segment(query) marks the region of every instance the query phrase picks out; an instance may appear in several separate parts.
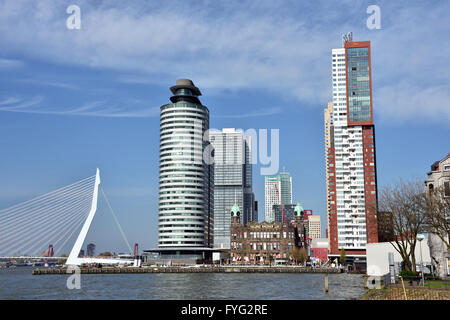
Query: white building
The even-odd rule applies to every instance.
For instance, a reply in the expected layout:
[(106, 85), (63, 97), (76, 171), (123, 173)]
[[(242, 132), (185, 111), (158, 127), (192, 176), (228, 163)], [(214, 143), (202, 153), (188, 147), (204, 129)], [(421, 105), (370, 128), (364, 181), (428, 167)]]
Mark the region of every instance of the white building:
[[(443, 197), (450, 197), (450, 153), (441, 160), (436, 162), (431, 166), (431, 170), (428, 174), (428, 178), (425, 182), (428, 193), (432, 193), (434, 189), (443, 188)], [(442, 279), (450, 277), (450, 255), (448, 251), (447, 246), (438, 234), (430, 232), (429, 237), (428, 244), (430, 247), (432, 257), (433, 267), (435, 268), (437, 276)], [(450, 242), (449, 238), (450, 234), (447, 234), (447, 242)], [(442, 238), (446, 238), (444, 234)]]
[[(395, 270), (396, 276), (399, 273), (401, 264), (403, 260), (392, 244), (389, 242), (381, 242), (379, 243), (375, 243), (367, 244), (366, 250), (367, 264), (367, 274), (370, 276), (382, 276), (389, 273), (389, 261), (388, 254), (393, 252)], [(427, 273), (431, 271), (429, 269), (431, 264), (430, 251), (427, 243), (427, 239), (425, 239), (420, 242), (418, 240), (415, 250), (416, 264), (416, 270), (420, 271), (422, 259), (425, 267), (424, 272)], [(421, 249), (422, 251), (422, 257), (421, 254)]]
[(292, 178), (288, 172), (281, 172), (279, 176), (273, 177), (265, 177), (265, 221), (270, 222), (275, 221), (275, 212), (272, 205), (287, 205), (292, 204)]
[(273, 205), (280, 204), (280, 197), (279, 192), (281, 192), (281, 181), (279, 177), (265, 177), (265, 221), (269, 222), (273, 222), (275, 219), (275, 214), (273, 209)]
[(200, 103), (199, 97), (202, 92), (188, 79), (179, 79), (171, 89), (173, 95), (170, 99), (172, 103), (161, 106), (160, 111), (160, 155), (159, 178), (158, 247), (213, 247), (213, 199), (214, 185), (213, 166), (203, 162), (204, 151), (207, 146), (203, 139), (205, 134), (209, 129), (209, 109)]
[[(321, 220), (320, 216), (316, 215), (310, 215), (312, 216), (308, 216), (308, 228), (309, 238), (314, 239), (321, 238)], [(328, 246), (328, 241), (327, 244)]]

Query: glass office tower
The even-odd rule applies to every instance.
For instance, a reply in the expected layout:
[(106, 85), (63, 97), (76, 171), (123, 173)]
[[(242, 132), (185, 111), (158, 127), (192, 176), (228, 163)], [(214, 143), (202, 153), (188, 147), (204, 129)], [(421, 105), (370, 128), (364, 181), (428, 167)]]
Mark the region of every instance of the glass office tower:
[(243, 209), (241, 215), (240, 223), (244, 224), (254, 220), (254, 196), (252, 190), (252, 167), (250, 162), (251, 156), (251, 144), (250, 137), (244, 137), (242, 130), (236, 130), (233, 128), (225, 128), (221, 131), (215, 130), (210, 131), (210, 141), (214, 148), (214, 237), (214, 248), (230, 248), (230, 230), (231, 220), (230, 211), (233, 206), (236, 205)]
[(207, 107), (202, 105), (198, 97), (202, 94), (190, 79), (178, 79), (175, 86), (170, 88), (174, 95), (170, 99), (172, 103), (161, 106), (160, 121), (160, 161), (159, 196), (158, 247), (213, 247), (213, 195), (214, 185), (213, 166), (203, 161), (203, 153), (209, 142), (203, 137), (209, 128), (209, 111)]

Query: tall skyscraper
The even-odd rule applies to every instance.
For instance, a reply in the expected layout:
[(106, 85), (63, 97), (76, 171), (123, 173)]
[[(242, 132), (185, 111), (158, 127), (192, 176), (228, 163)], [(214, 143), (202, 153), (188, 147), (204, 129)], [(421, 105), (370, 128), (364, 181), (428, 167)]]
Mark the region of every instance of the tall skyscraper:
[(91, 243), (90, 242), (87, 246), (87, 248), (86, 252), (87, 256), (93, 257), (95, 254), (95, 248), (96, 248), (95, 244)]
[(202, 105), (198, 97), (202, 94), (190, 79), (179, 79), (171, 89), (173, 95), (170, 99), (172, 103), (161, 106), (160, 123), (160, 161), (159, 194), (158, 247), (213, 247), (213, 196), (214, 184), (213, 167), (203, 160), (203, 154), (208, 144), (208, 137), (203, 137), (209, 128), (209, 111), (207, 107)]
[(265, 177), (265, 221), (270, 222), (275, 221), (275, 213), (273, 209), (274, 205), (280, 204), (280, 198), (279, 193), (281, 189), (281, 182), (279, 177)]
[[(334, 155), (334, 137), (333, 114), (333, 104), (334, 103), (330, 102), (325, 110), (324, 115), (324, 119), (325, 153), (326, 175), (326, 187), (327, 209), (327, 223), (328, 227), (332, 226), (336, 227), (334, 222), (333, 224), (330, 219), (331, 204), (334, 203), (334, 205), (336, 200), (335, 198), (336, 192), (332, 191), (331, 187), (335, 185), (335, 180)], [(327, 228), (326, 236), (328, 239), (328, 250), (330, 250), (330, 239), (328, 230)], [(333, 166), (329, 166), (332, 162)]]
[(289, 173), (285, 172), (281, 172), (280, 174), (281, 190), (281, 200), (283, 205), (292, 204), (292, 178)]
[(341, 248), (345, 249), (349, 258), (356, 257), (365, 258), (366, 243), (378, 242), (377, 225), (375, 210), (377, 203), (377, 189), (375, 143), (375, 130), (373, 118), (370, 41), (364, 41), (354, 42), (350, 34), (344, 37), (343, 48), (332, 49), (332, 80), (333, 92), (332, 115), (330, 104), (325, 113), (330, 115), (329, 120), (325, 120), (325, 125), (329, 132), (326, 136), (327, 168), (327, 193), (328, 233), (330, 245), (330, 256), (338, 256)]
[(265, 177), (265, 221), (270, 222), (275, 221), (275, 213), (273, 207), (275, 205), (281, 205), (279, 204), (287, 205), (292, 204), (292, 179), (289, 173), (285, 172), (281, 172), (279, 176), (273, 177)]
[(236, 205), (243, 209), (241, 214), (240, 223), (245, 224), (251, 221), (255, 221), (254, 200), (252, 189), (251, 141), (251, 137), (244, 136), (243, 131), (232, 128), (226, 128), (221, 131), (215, 130), (211, 130), (209, 134), (211, 143), (214, 148), (214, 248), (230, 248), (230, 230), (231, 220), (230, 211), (232, 207)]

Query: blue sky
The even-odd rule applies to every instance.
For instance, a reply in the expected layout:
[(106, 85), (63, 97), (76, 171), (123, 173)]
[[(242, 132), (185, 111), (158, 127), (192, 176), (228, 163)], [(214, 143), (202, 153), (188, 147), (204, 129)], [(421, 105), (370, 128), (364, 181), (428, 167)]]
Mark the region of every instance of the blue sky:
[[(293, 178), (293, 198), (322, 216), (323, 231), (326, 225), (323, 111), (331, 97), (331, 49), (341, 47), (341, 35), (352, 30), (354, 40), (370, 40), (372, 48), (373, 99), (376, 130), (377, 166), (379, 188), (402, 178), (424, 179), (431, 164), (450, 152), (450, 44), (448, 40), (450, 3), (446, 1), (414, 2), (372, 1), (298, 1), (135, 1), (125, 4), (121, 1), (36, 1), (0, 0), (0, 208), (5, 208), (94, 174), (96, 166), (101, 169), (102, 184), (130, 242), (138, 242), (142, 248), (156, 247), (159, 138), (159, 107), (169, 101), (169, 88), (179, 78), (190, 78), (202, 91), (201, 101), (211, 110), (211, 128), (235, 127), (245, 129), (280, 129), (280, 171), (284, 165)], [(104, 200), (100, 200), (98, 211), (86, 241), (97, 243), (99, 251), (127, 251)], [(81, 8), (81, 30), (66, 29), (66, 7), (75, 3)], [(260, 221), (264, 214), (264, 180), (257, 165), (254, 169), (254, 191), (260, 206)], [(381, 29), (368, 30), (366, 8), (374, 3), (381, 8)]]

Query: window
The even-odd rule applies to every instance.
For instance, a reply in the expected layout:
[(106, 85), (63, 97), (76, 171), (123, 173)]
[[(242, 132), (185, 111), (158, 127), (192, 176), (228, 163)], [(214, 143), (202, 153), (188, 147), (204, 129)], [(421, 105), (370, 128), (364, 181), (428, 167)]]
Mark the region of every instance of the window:
[(450, 261), (447, 257), (447, 274), (450, 275)]
[(445, 181), (444, 184), (444, 196), (446, 197), (450, 197), (450, 181)]
[(450, 171), (450, 165), (444, 165), (444, 171)]

